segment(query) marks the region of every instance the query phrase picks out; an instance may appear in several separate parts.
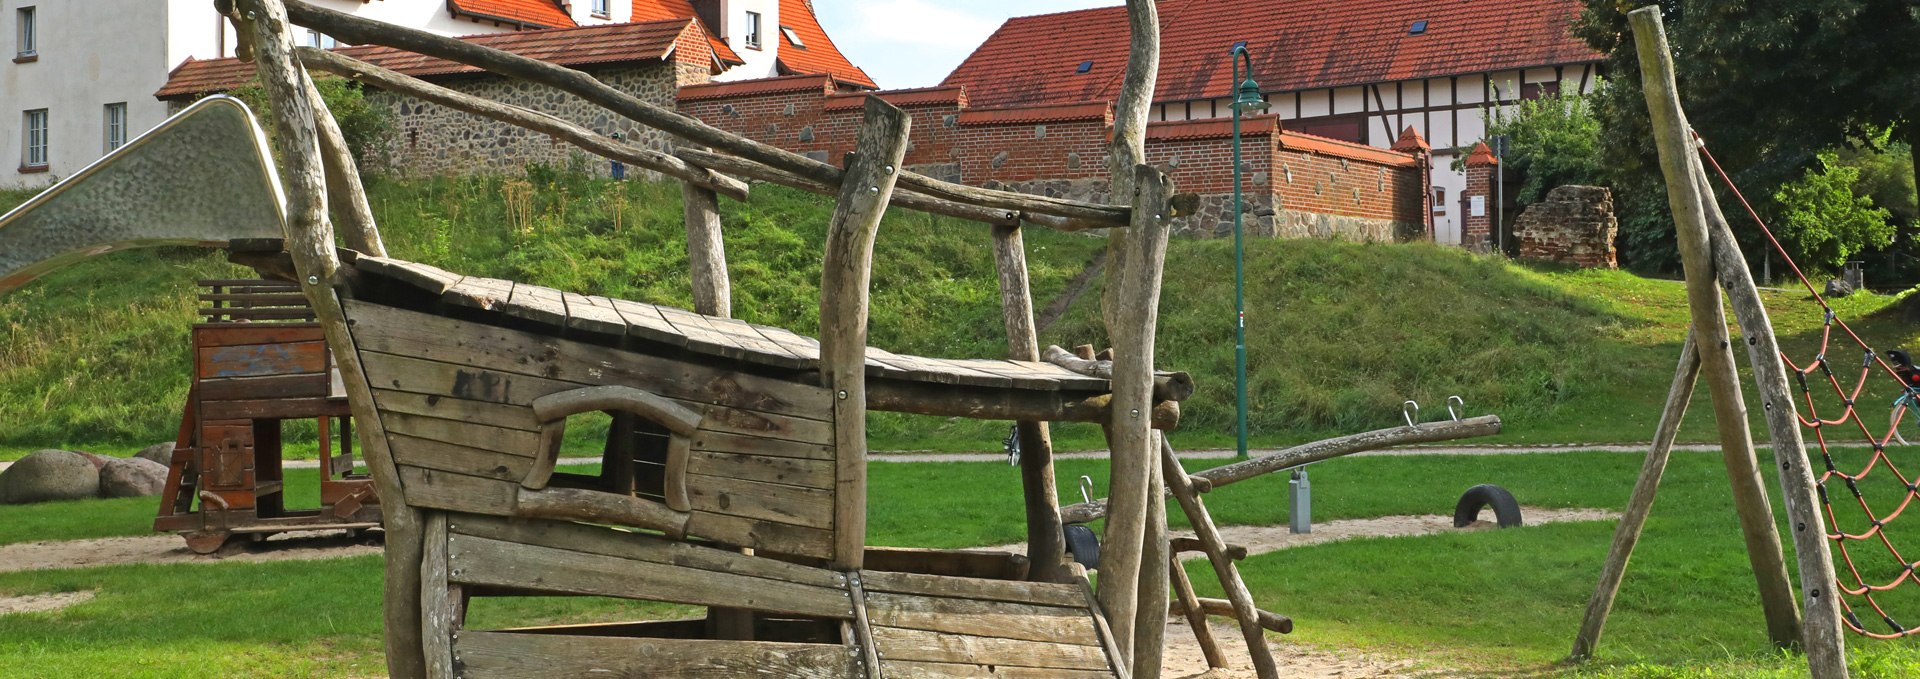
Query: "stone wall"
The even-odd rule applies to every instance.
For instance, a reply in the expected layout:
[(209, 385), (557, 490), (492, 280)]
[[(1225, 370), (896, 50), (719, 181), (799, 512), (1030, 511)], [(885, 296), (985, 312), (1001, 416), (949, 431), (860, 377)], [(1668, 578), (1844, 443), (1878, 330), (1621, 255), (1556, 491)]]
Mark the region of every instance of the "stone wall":
[(1587, 268), (1617, 268), (1615, 242), (1618, 226), (1610, 190), (1604, 187), (1584, 186), (1564, 186), (1552, 189), (1544, 201), (1528, 207), (1518, 217), (1514, 227), (1521, 259), (1565, 263)]
[[(366, 161), (381, 171), (402, 176), (429, 176), (463, 174), (521, 174), (528, 165), (543, 164), (563, 167), (573, 163), (601, 176), (608, 174), (611, 165), (553, 137), (398, 94), (369, 89), (367, 100), (388, 110), (392, 129), (385, 143), (373, 150)], [(438, 83), (461, 93), (549, 113), (604, 135), (619, 133), (625, 139), (660, 151), (670, 146), (666, 133), (636, 124), (587, 101), (548, 86), (484, 75), (439, 79)], [(682, 75), (670, 61), (617, 66), (590, 71), (597, 79), (644, 100), (670, 109)]]

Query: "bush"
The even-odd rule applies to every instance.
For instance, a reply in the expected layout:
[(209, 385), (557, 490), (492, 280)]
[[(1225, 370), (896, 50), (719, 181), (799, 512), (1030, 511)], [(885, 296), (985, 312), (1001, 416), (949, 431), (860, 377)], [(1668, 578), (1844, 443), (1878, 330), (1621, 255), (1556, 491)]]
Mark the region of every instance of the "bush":
[[(391, 123), (386, 110), (368, 101), (358, 83), (335, 77), (316, 77), (314, 83), (322, 99), (341, 128), (342, 135), (357, 164), (364, 168), (368, 165), (368, 159), (381, 144), (391, 130)], [(227, 93), (246, 103), (256, 114), (271, 139), (275, 133), (272, 124), (272, 102), (256, 79)]]
[(1571, 184), (1587, 185), (1600, 183), (1600, 124), (1587, 97), (1579, 94), (1541, 96), (1537, 99), (1522, 101), (1513, 112), (1490, 121), (1488, 137), (1504, 135), (1510, 140), (1503, 161), (1526, 179), (1515, 196), (1522, 206), (1538, 202), (1553, 188)]
[(1808, 169), (1804, 176), (1781, 186), (1772, 196), (1781, 208), (1776, 230), (1784, 246), (1807, 269), (1831, 273), (1838, 270), (1852, 257), (1863, 250), (1891, 245), (1895, 233), (1890, 211), (1875, 206), (1873, 199), (1855, 191), (1862, 175), (1860, 167), (1841, 164), (1835, 152), (1819, 153), (1817, 167)]

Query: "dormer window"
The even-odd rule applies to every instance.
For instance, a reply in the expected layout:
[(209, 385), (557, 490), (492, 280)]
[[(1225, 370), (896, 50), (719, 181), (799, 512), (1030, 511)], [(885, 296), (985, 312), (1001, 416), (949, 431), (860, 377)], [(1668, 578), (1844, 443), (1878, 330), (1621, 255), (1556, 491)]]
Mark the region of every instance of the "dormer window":
[(793, 47), (805, 50), (806, 46), (793, 28), (786, 26), (781, 26), (780, 29), (783, 35), (786, 39)]
[(746, 19), (743, 43), (745, 47), (759, 50), (762, 46), (762, 17), (760, 13), (748, 11), (746, 15)]
[(591, 7), (591, 12), (594, 17), (605, 19), (610, 17), (610, 0), (592, 0)]

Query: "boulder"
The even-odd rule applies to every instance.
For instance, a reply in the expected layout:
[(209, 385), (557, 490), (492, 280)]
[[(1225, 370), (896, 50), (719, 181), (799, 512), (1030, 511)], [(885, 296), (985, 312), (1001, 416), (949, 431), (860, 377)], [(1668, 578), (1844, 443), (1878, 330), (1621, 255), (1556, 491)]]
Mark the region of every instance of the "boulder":
[(97, 469), (103, 469), (107, 463), (116, 458), (107, 455), (103, 455), (84, 451), (69, 451), (81, 456), (89, 461)]
[(97, 496), (100, 483), (100, 471), (87, 457), (71, 451), (47, 449), (35, 452), (19, 460), (0, 473), (0, 504), (16, 504), (89, 498)]
[(1841, 298), (1852, 294), (1855, 290), (1853, 286), (1843, 279), (1830, 279), (1826, 282), (1823, 296), (1831, 298)]
[(167, 466), (142, 457), (131, 457), (122, 459), (113, 459), (101, 470), (98, 489), (100, 497), (113, 498), (156, 496), (163, 491), (169, 470)]
[(136, 453), (133, 457), (149, 460), (165, 466), (170, 465), (176, 445), (173, 441), (150, 446)]

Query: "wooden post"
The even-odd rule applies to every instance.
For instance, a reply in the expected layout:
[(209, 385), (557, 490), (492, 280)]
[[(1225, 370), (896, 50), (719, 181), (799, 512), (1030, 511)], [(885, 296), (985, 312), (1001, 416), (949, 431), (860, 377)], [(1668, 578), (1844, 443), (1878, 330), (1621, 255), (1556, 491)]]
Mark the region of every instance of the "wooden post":
[[(1066, 577), (1064, 539), (1049, 428), (1043, 421), (1021, 421), (1016, 424), (1028, 533), (1029, 580), (1043, 582), (1059, 582)], [(991, 228), (1010, 360), (1039, 361), (1038, 340), (1022, 233), (1018, 226), (993, 226)]]
[[(1160, 676), (1163, 663), (1164, 640), (1170, 594), (1170, 558), (1172, 554), (1168, 540), (1168, 528), (1165, 496), (1166, 485), (1163, 467), (1149, 462), (1150, 477), (1147, 491), (1148, 503), (1142, 545), (1136, 625), (1133, 668), (1135, 676)], [(1159, 448), (1164, 442), (1164, 432), (1150, 431), (1150, 450)]]
[(828, 226), (821, 292), (821, 373), (823, 385), (834, 394), (836, 457), (833, 567), (840, 570), (859, 570), (864, 564), (867, 494), (865, 360), (872, 253), (877, 231), (901, 171), (911, 120), (903, 111), (871, 95), (865, 102), (865, 118), (857, 134), (856, 155), (849, 163), (836, 208)]
[(697, 186), (689, 182), (681, 182), (687, 237), (687, 250), (695, 311), (708, 316), (731, 317), (730, 282), (726, 259), (717, 194), (711, 190)]
[[(1134, 226), (1127, 230), (1127, 259), (1120, 268), (1129, 273), (1118, 281), (1121, 286), (1110, 332), (1114, 340), (1113, 397), (1107, 433), (1111, 455), (1110, 506), (1103, 543), (1099, 597), (1117, 639), (1131, 667), (1143, 552), (1150, 504), (1164, 501), (1150, 495), (1154, 441), (1149, 423), (1153, 377), (1152, 365), (1163, 259), (1168, 233), (1166, 206), (1172, 193), (1169, 179), (1150, 166), (1141, 165), (1134, 168)], [(1165, 617), (1158, 609), (1150, 614)], [(1157, 676), (1136, 672), (1135, 676)]]
[(1591, 657), (1597, 645), (1631, 557), (1649, 514), (1670, 456), (1672, 445), (1693, 394), (1700, 368), (1700, 361), (1693, 333), (1689, 332), (1684, 342), (1678, 366), (1650, 448), (1626, 508), (1615, 531), (1609, 553), (1570, 654), (1571, 659), (1583, 660)]
[(1693, 177), (1702, 194), (1717, 273), (1743, 335), (1763, 406), (1796, 551), (1804, 611), (1803, 638), (1812, 676), (1819, 679), (1847, 676), (1845, 635), (1840, 618), (1835, 572), (1820, 502), (1787, 376), (1770, 318), (1761, 301), (1752, 275), (1718, 204), (1702, 163), (1695, 161)]
[(1686, 274), (1689, 305), (1702, 369), (1712, 396), (1722, 449), (1749, 557), (1756, 578), (1771, 640), (1779, 647), (1793, 646), (1801, 636), (1800, 614), (1790, 585), (1770, 504), (1757, 467), (1747, 415), (1714, 268), (1705, 209), (1705, 200), (1695, 179), (1697, 161), (1687, 121), (1680, 106), (1671, 58), (1656, 6), (1630, 12), (1642, 69), (1643, 83)]
[(1241, 577), (1224, 541), (1203, 502), (1172, 448), (1162, 440), (1160, 455), (1167, 485), (1187, 516), (1203, 549), (1221, 582), (1248, 645), (1248, 650), (1260, 679), (1278, 679), (1278, 669), (1265, 638), (1259, 611)]
[(363, 449), (381, 501), (386, 538), (385, 633), (388, 673), (398, 679), (412, 679), (425, 676), (420, 595), (423, 529), (418, 511), (408, 506), (368, 384), (333, 285), (339, 267), (332, 228), (326, 209), (325, 174), (321, 164), (315, 110), (307, 97), (306, 73), (292, 59), (293, 44), (283, 0), (242, 0), (236, 15), (236, 27), (250, 36), (262, 85), (274, 103), (274, 123), (283, 152), (282, 176), (287, 193), (287, 245), (301, 285), (325, 334), (348, 394), (354, 418), (359, 423)]
[(429, 679), (452, 679), (456, 676), (451, 645), (457, 622), (453, 616), (453, 608), (450, 604), (449, 571), (449, 540), (447, 511), (427, 512), (423, 534), (423, 552), (419, 567), (421, 572), (422, 632), (423, 655), (425, 659), (426, 673)]
[(309, 77), (306, 91), (315, 109), (316, 125), (326, 180), (325, 184), (331, 216), (343, 223), (342, 240), (346, 247), (364, 254), (386, 258), (387, 253), (369, 204), (357, 167), (340, 127)]

